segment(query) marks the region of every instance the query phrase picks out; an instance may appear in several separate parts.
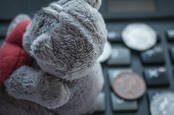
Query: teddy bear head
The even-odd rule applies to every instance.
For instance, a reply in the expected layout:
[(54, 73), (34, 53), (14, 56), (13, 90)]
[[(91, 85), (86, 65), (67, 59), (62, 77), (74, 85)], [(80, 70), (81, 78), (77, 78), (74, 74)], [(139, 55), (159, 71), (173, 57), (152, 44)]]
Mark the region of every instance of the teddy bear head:
[(101, 4), (101, 0), (60, 0), (60, 1), (52, 3), (47, 7), (43, 8), (38, 12), (35, 15), (32, 21), (32, 23), (28, 26), (23, 39), (23, 46), (27, 53), (35, 59), (42, 70), (58, 77), (68, 80), (72, 80), (77, 79), (84, 76), (91, 70), (97, 59), (102, 53), (103, 49), (106, 39), (107, 33), (104, 21), (98, 10)]

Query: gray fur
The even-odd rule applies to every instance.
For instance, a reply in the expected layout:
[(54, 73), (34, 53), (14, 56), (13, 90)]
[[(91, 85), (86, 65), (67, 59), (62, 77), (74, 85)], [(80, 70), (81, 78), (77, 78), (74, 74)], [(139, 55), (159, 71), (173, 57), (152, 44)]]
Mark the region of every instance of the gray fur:
[(69, 84), (70, 90), (72, 94), (72, 95), (69, 101), (63, 106), (53, 111), (61, 115), (79, 115), (84, 114), (89, 112), (93, 112), (96, 106), (97, 102), (98, 95), (101, 91), (103, 87), (104, 82), (103, 75), (102, 73), (100, 64), (97, 62), (95, 65), (94, 69), (86, 76), (81, 78), (81, 79), (76, 80), (70, 83)]
[(54, 115), (54, 114), (45, 108), (37, 104), (27, 101), (16, 99), (8, 95), (3, 89), (4, 88), (0, 88), (0, 115)]
[[(35, 58), (38, 64), (42, 69), (44, 71), (54, 75), (58, 77), (62, 77), (62, 75), (64, 79), (70, 80), (77, 79), (81, 77), (86, 75), (91, 70), (89, 70), (93, 65), (97, 59), (102, 53), (107, 34), (104, 21), (102, 17), (97, 10), (93, 8), (84, 1), (82, 0), (70, 0), (59, 8), (53, 8), (53, 4), (45, 9), (50, 9), (55, 11), (50, 13), (44, 9), (38, 12), (35, 16), (32, 22), (28, 28), (24, 36), (23, 45), (26, 51)], [(55, 17), (54, 12), (57, 12), (57, 18)], [(56, 5), (59, 6), (59, 4), (55, 3)], [(52, 69), (48, 69), (48, 67)]]
[(5, 83), (6, 88), (9, 95), (18, 99), (26, 100), (37, 103), (44, 107), (48, 108), (61, 115), (80, 115), (94, 110), (97, 101), (96, 99), (102, 88), (103, 84), (103, 77), (100, 65), (97, 61), (98, 57), (102, 54), (104, 46), (106, 39), (107, 33), (104, 21), (98, 10), (101, 4), (101, 0), (60, 0), (60, 1), (52, 3), (47, 7), (41, 9), (34, 17), (31, 24), (28, 26), (26, 31), (23, 37), (23, 46), (27, 53), (34, 58), (38, 65), (35, 64), (30, 67), (24, 66), (15, 71)]
[(70, 92), (68, 86), (59, 79), (47, 74), (42, 72), (42, 71), (28, 67), (29, 66), (23, 66), (16, 70), (5, 82), (5, 85), (8, 91), (8, 94), (18, 99), (22, 99), (34, 102), (39, 104), (50, 109), (54, 109), (59, 107), (63, 105), (69, 100), (70, 96)]
[[(100, 8), (102, 0), (83, 0), (86, 2), (90, 5), (98, 10)], [(75, 1), (81, 1), (79, 0), (61, 0), (57, 2), (59, 3), (57, 4), (63, 5), (69, 2), (73, 1), (77, 2)]]

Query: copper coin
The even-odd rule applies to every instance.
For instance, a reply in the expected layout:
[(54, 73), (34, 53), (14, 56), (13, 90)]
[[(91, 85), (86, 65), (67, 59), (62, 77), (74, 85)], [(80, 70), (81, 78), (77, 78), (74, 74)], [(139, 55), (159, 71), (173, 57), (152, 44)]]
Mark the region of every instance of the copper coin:
[(133, 72), (124, 72), (120, 74), (115, 78), (115, 79), (112, 85), (114, 92), (120, 97), (127, 100), (134, 100), (139, 98), (144, 95), (144, 94), (146, 90), (146, 86), (145, 82), (143, 78), (137, 74)]

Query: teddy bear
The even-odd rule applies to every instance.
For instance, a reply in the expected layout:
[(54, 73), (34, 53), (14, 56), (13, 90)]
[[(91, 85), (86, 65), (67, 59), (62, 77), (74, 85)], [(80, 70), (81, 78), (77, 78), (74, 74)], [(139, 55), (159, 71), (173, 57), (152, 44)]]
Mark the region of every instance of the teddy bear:
[(98, 10), (101, 5), (101, 0), (61, 0), (51, 3), (48, 7), (44, 7), (35, 14), (32, 20), (27, 17), (23, 18), (19, 17), (14, 22), (9, 28), (7, 37), (0, 50), (0, 82), (4, 84), (5, 90), (11, 98), (17, 101), (25, 101), (25, 103), (34, 104), (34, 106), (41, 106), (40, 108), (47, 112), (51, 111), (61, 115), (79, 115), (89, 113), (94, 111), (97, 102), (97, 98), (102, 89), (104, 81), (100, 64), (97, 60), (103, 51), (107, 36), (107, 32), (104, 20)]

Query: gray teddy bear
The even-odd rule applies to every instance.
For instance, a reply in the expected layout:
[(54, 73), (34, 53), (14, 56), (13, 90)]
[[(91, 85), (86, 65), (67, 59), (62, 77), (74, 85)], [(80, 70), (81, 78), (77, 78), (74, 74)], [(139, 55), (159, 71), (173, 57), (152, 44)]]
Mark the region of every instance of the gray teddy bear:
[[(60, 0), (57, 2), (52, 3), (47, 7), (43, 8), (38, 12), (37, 12), (32, 20), (31, 24), (29, 24), (23, 37), (23, 47), (25, 50), (34, 60), (31, 66), (23, 66), (19, 68), (11, 74), (9, 78), (5, 81), (4, 85), (8, 94), (17, 101), (28, 101), (24, 103), (33, 104), (45, 108), (44, 112), (45, 111), (49, 110), (61, 115), (79, 115), (88, 113), (93, 111), (96, 105), (97, 98), (102, 89), (104, 82), (100, 64), (97, 60), (102, 53), (106, 41), (107, 33), (104, 21), (98, 10), (101, 4), (101, 0)], [(13, 23), (8, 32), (12, 29), (15, 24)], [(17, 18), (22, 21), (22, 18)], [(17, 23), (21, 21), (14, 21)], [(2, 103), (0, 100), (0, 104)]]

